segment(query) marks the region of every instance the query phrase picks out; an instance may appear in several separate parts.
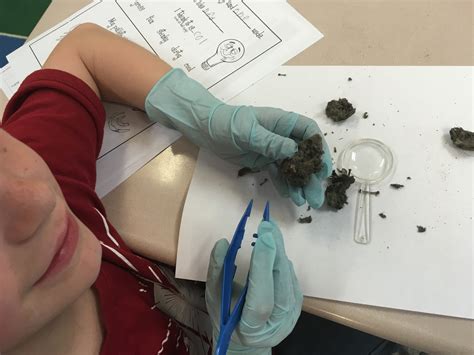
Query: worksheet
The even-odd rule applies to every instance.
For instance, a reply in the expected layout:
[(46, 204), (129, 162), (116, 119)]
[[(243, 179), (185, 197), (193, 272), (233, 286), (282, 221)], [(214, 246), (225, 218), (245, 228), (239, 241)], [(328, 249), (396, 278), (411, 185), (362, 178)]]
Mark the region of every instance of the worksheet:
[(106, 115), (106, 123), (104, 129), (104, 137), (102, 147), (96, 163), (97, 173), (96, 191), (99, 197), (103, 197), (175, 141), (181, 137), (181, 133), (163, 126), (156, 122), (150, 121), (144, 112), (127, 106), (109, 103), (104, 103)]
[(13, 69), (12, 68), (11, 64), (6, 64), (4, 67), (0, 68), (0, 90), (2, 90), (7, 98), (10, 98), (16, 91), (20, 83), (21, 82), (17, 79)]
[(95, 23), (121, 36), (133, 41), (157, 55), (174, 67), (180, 67), (189, 75), (200, 82), (223, 100), (228, 99), (321, 38), (322, 34), (301, 16), (286, 1), (268, 1), (256, 0), (252, 1), (234, 0), (192, 1), (142, 1), (105, 0), (93, 2), (47, 32), (30, 41), (24, 46), (8, 56), (9, 61), (15, 63), (18, 79), (23, 80), (32, 70), (39, 69), (59, 40), (80, 23), (89, 22)]
[[(473, 85), (473, 67), (347, 67), (343, 66), (301, 67), (286, 66), (281, 68), (233, 99), (230, 103), (277, 107), (305, 115), (317, 122), (323, 133), (335, 163), (348, 144), (363, 138), (373, 138), (385, 143), (395, 155), (396, 169), (390, 177), (371, 188), (380, 194), (370, 196), (372, 204), (372, 240), (367, 246), (353, 241), (356, 206), (360, 185), (354, 184), (348, 191), (348, 204), (337, 212), (325, 206), (319, 210), (307, 209), (307, 205), (296, 207), (289, 199), (280, 197), (264, 171), (239, 177), (237, 173), (240, 167), (225, 162), (209, 152), (201, 150), (186, 200), (181, 223), (177, 259), (176, 275), (182, 278), (205, 281), (210, 253), (216, 241), (222, 238), (230, 239), (250, 199), (254, 200), (252, 213), (247, 223), (246, 232), (237, 260), (237, 278), (244, 281), (250, 260), (252, 236), (257, 230), (266, 201), (270, 201), (270, 214), (283, 233), (287, 254), (292, 261), (304, 295), (333, 300), (474, 319), (474, 228), (473, 221), (474, 199), (474, 152), (455, 148), (448, 134), (452, 126), (474, 131), (472, 111)], [(356, 113), (345, 121), (336, 123), (326, 117), (325, 108), (328, 101), (344, 97), (355, 106)], [(312, 217), (311, 223), (301, 224), (298, 218)], [(401, 184), (397, 190), (389, 184)]]
[[(133, 41), (160, 57), (173, 67), (182, 68), (188, 75), (201, 83), (219, 98), (225, 101), (242, 91), (306, 48), (322, 38), (321, 33), (285, 1), (251, 0), (205, 0), (173, 1), (104, 0), (93, 2), (54, 27), (30, 41), (7, 57), (20, 83), (31, 72), (40, 68), (59, 41), (77, 25), (87, 22), (95, 23), (118, 35)], [(143, 117), (137, 121), (120, 115), (108, 118), (111, 137), (106, 139), (109, 144), (103, 154), (103, 159), (126, 163), (118, 166), (108, 164), (114, 171), (98, 172), (99, 176), (120, 176), (117, 182), (127, 178), (120, 166), (143, 166), (146, 162), (144, 155), (139, 162), (137, 156), (126, 153), (132, 142), (141, 145), (141, 149), (151, 152), (145, 156), (151, 158), (165, 148), (164, 144), (159, 145), (159, 149), (152, 152), (150, 146), (142, 143), (149, 140), (145, 135), (153, 131), (157, 139), (169, 144), (180, 135), (165, 129), (158, 129)], [(115, 187), (115, 183), (107, 183), (101, 194), (106, 193)], [(129, 125), (125, 129), (119, 122), (125, 122)], [(131, 110), (121, 109), (124, 113), (129, 114)], [(134, 112), (133, 117), (145, 114)], [(131, 67), (141, 63), (130, 63)], [(122, 144), (118, 150), (116, 144)]]

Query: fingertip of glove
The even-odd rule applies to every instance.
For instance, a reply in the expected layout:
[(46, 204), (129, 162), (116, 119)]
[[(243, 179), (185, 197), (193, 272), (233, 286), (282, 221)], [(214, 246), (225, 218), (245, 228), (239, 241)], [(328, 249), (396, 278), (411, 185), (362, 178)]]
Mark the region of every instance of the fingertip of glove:
[(269, 233), (271, 233), (273, 229), (273, 226), (271, 222), (269, 221), (261, 221), (258, 227), (258, 231), (257, 231), (259, 236), (262, 235)]
[(312, 197), (307, 196), (307, 201), (309, 205), (312, 209), (317, 209), (321, 208), (324, 203), (324, 191), (321, 195), (321, 193), (315, 196), (310, 196)]
[(219, 263), (222, 258), (224, 257), (227, 252), (229, 245), (229, 243), (227, 239), (223, 238), (223, 239), (218, 240), (215, 244), (211, 255), (214, 262)]
[(299, 199), (293, 202), (298, 206), (299, 207), (300, 207), (306, 203), (304, 202), (306, 202), (304, 198), (300, 198), (302, 199)]
[(323, 164), (321, 170), (315, 175), (321, 180), (327, 179), (331, 174), (332, 172), (332, 164), (327, 162), (323, 162)]
[(265, 144), (265, 148), (261, 152), (267, 157), (273, 161), (277, 161), (286, 159), (293, 156), (298, 150), (298, 145), (293, 139), (276, 135), (277, 134), (273, 134), (273, 139), (272, 143), (269, 149), (267, 144)]
[(325, 192), (320, 179), (316, 175), (312, 175), (309, 183), (304, 190), (305, 197), (310, 207), (314, 209), (318, 209), (322, 206), (324, 202)]
[(284, 142), (282, 145), (280, 153), (279, 151), (279, 156), (276, 158), (280, 160), (292, 157), (298, 150), (298, 146), (296, 142), (293, 139), (284, 137)]
[[(264, 233), (258, 237), (257, 242), (257, 243), (261, 243), (267, 249), (275, 250), (276, 248), (276, 246), (273, 237), (271, 233), (267, 232), (268, 233)], [(266, 222), (264, 223), (268, 223), (270, 222)]]
[(290, 192), (289, 196), (293, 202), (296, 206), (300, 207), (306, 203), (306, 201), (304, 197), (303, 197), (301, 193), (292, 193)]

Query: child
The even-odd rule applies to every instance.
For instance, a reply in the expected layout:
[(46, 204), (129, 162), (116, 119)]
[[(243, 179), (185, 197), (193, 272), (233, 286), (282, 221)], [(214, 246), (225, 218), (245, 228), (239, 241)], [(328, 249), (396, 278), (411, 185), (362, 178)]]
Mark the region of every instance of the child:
[[(304, 139), (320, 131), (315, 122), (297, 114), (271, 108), (229, 106), (216, 99), (199, 84), (142, 48), (93, 24), (83, 24), (71, 31), (56, 47), (42, 69), (28, 76), (6, 107), (0, 137), (0, 348), (1, 354), (170, 354), (209, 353), (219, 334), (219, 277), (228, 242), (224, 239), (217, 242), (211, 255), (206, 290), (206, 307), (195, 307), (198, 319), (211, 318), (212, 334), (205, 331), (205, 324), (193, 325), (155, 306), (154, 289), (158, 288), (179, 296), (179, 288), (165, 268), (132, 252), (107, 220), (106, 212), (94, 191), (96, 175), (95, 162), (101, 147), (105, 115), (100, 99), (129, 105), (145, 110), (150, 118), (177, 129), (197, 145), (211, 149), (222, 158), (244, 166), (268, 168), (278, 191), (300, 205), (306, 202), (316, 209), (322, 205), (324, 194), (320, 181), (330, 175), (331, 165), (326, 146), (322, 173), (313, 176), (305, 188), (288, 187), (276, 172), (274, 162), (292, 155), (298, 150), (294, 139)], [(258, 230), (259, 236), (253, 252), (249, 276), (249, 287), (241, 319), (233, 335), (228, 354), (270, 354), (272, 348), (291, 332), (301, 311), (302, 295), (291, 263), (285, 253), (282, 236), (275, 222), (261, 222)]]

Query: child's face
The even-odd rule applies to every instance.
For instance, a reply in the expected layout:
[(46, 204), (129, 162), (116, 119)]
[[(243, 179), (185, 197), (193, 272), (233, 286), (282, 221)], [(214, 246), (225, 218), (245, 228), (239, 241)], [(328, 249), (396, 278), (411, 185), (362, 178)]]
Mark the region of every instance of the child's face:
[(70, 211), (58, 185), (48, 167), (39, 155), (24, 144), (0, 129), (0, 352), (13, 348), (46, 325), (68, 307), (85, 291), (91, 286), (96, 279), (100, 268), (101, 248), (97, 239)]

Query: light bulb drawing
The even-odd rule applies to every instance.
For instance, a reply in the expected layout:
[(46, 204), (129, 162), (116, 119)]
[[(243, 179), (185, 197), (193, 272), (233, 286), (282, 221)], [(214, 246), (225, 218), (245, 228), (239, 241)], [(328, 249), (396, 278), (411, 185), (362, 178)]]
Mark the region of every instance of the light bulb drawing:
[(221, 63), (233, 63), (239, 60), (244, 56), (245, 50), (244, 45), (240, 41), (233, 39), (227, 39), (220, 43), (217, 48), (216, 53), (203, 62), (201, 66), (204, 70), (208, 70), (213, 67)]
[(127, 117), (126, 113), (124, 112), (118, 112), (113, 114), (107, 119), (108, 127), (111, 131), (118, 133), (124, 133), (130, 131), (129, 125), (130, 126), (129, 122), (126, 121)]

